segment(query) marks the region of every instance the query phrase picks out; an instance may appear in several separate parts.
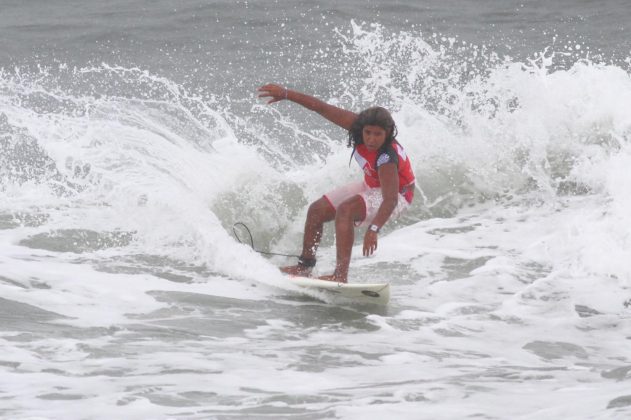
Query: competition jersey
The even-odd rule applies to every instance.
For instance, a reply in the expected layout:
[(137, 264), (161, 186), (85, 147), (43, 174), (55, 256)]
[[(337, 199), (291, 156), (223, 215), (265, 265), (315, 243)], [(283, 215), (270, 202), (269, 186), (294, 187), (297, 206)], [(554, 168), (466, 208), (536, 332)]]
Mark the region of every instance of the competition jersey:
[(410, 160), (402, 146), (395, 140), (387, 150), (382, 152), (369, 150), (364, 143), (359, 145), (355, 148), (354, 156), (360, 167), (364, 173), (364, 181), (369, 187), (374, 188), (380, 187), (380, 183), (378, 173), (378, 168), (384, 164), (393, 162), (397, 165), (399, 181), (399, 193), (403, 195), (410, 204), (412, 200), (414, 191), (414, 183), (415, 179)]

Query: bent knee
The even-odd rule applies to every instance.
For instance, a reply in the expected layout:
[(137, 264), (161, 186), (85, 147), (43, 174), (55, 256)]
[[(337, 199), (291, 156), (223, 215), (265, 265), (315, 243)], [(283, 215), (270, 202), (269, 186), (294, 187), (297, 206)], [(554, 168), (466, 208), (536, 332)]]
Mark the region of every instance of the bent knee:
[(308, 216), (313, 217), (324, 220), (329, 220), (335, 216), (336, 211), (333, 207), (325, 198), (322, 198), (312, 203), (311, 203), (308, 209)]
[(344, 202), (338, 206), (336, 218), (356, 221), (357, 220), (362, 220), (365, 216), (365, 207), (363, 203), (363, 199), (359, 196), (356, 196)]
[(337, 211), (336, 217), (345, 217), (351, 215), (353, 212), (353, 206), (351, 202), (349, 201), (345, 201), (347, 202), (344, 202), (338, 206)]

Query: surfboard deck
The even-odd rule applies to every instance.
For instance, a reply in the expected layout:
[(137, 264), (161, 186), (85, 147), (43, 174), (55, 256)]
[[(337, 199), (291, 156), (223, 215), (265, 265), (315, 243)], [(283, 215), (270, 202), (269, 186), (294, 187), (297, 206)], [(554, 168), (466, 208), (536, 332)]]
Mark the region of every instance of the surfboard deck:
[(383, 305), (388, 303), (390, 296), (390, 287), (389, 283), (374, 283), (370, 284), (358, 283), (341, 283), (313, 278), (297, 276), (287, 276), (290, 282), (300, 287), (314, 289), (335, 295), (343, 298), (361, 302), (362, 303), (369, 303)]

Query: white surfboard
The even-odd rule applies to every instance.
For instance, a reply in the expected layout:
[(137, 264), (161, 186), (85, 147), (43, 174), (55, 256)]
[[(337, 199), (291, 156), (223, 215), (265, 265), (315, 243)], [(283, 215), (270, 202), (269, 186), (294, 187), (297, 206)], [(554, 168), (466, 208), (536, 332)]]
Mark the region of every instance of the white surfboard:
[(289, 276), (288, 278), (291, 283), (301, 287), (314, 289), (352, 300), (364, 303), (369, 303), (383, 305), (388, 303), (390, 295), (390, 290), (389, 283), (375, 283), (371, 284), (353, 283), (344, 283), (297, 276)]

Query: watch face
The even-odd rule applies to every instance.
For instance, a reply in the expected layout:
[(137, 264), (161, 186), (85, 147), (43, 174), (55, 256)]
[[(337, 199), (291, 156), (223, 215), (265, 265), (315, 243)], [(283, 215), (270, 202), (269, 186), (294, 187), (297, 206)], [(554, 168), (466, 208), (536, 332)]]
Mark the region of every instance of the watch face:
[(370, 230), (374, 232), (378, 232), (379, 231), (379, 227), (376, 225), (370, 225)]

